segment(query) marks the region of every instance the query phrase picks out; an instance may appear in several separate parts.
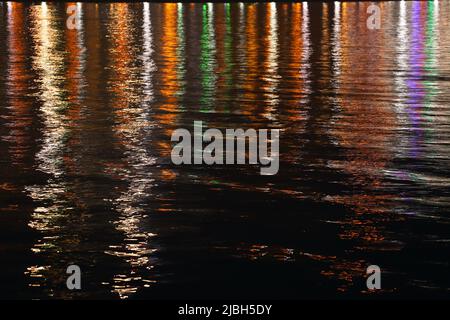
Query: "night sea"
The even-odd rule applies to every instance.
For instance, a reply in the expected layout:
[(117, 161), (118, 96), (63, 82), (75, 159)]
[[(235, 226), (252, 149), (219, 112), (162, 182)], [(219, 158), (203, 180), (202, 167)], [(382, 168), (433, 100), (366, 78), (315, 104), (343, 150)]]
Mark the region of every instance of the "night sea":
[[(450, 1), (379, 1), (380, 26), (369, 28), (370, 2), (222, 3), (162, 3), (0, 2), (0, 275), (1, 299), (208, 299), (450, 298)], [(175, 143), (171, 134), (181, 128), (194, 133), (195, 121), (202, 121), (203, 130), (264, 129), (279, 131), (279, 167), (276, 174), (261, 175), (261, 163), (174, 164), (171, 157)], [(75, 264), (81, 271), (81, 290), (67, 289), (68, 267)], [(368, 288), (367, 267), (378, 266), (381, 273), (381, 288)], [(68, 16), (77, 15), (72, 29)]]

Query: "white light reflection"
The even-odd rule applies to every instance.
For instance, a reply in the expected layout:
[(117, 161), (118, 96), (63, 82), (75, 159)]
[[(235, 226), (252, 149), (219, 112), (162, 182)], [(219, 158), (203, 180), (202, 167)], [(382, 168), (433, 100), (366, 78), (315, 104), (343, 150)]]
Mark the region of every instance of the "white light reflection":
[(77, 43), (79, 50), (79, 69), (78, 73), (80, 76), (80, 79), (83, 79), (79, 81), (79, 87), (80, 93), (86, 86), (85, 80), (81, 77), (86, 70), (87, 56), (87, 49), (85, 45), (85, 33), (83, 20), (83, 5), (80, 1), (77, 4), (77, 28), (72, 31), (77, 32)]
[[(33, 56), (33, 68), (38, 75), (39, 96), (41, 101), (40, 111), (43, 124), (43, 138), (42, 145), (36, 156), (37, 170), (44, 172), (49, 175), (48, 184), (31, 186), (25, 188), (32, 199), (37, 203), (45, 204), (45, 206), (35, 208), (29, 223), (30, 227), (44, 234), (31, 249), (35, 254), (45, 250), (47, 256), (63, 251), (58, 240), (59, 230), (64, 227), (60, 221), (70, 213), (71, 207), (67, 201), (67, 183), (61, 177), (65, 173), (64, 164), (64, 156), (65, 142), (68, 132), (66, 122), (67, 118), (64, 112), (68, 107), (67, 101), (63, 97), (67, 95), (64, 89), (64, 68), (65, 52), (59, 49), (59, 45), (62, 41), (63, 35), (54, 23), (53, 11), (49, 9), (44, 1), (41, 6), (32, 7), (30, 15), (31, 17), (32, 29), (31, 33), (35, 52)], [(30, 266), (26, 272), (33, 279), (41, 279), (43, 271), (47, 271), (54, 267), (48, 266)], [(31, 282), (30, 286), (39, 286), (39, 283)]]
[(309, 15), (308, 2), (304, 1), (302, 4), (302, 33), (303, 47), (301, 59), (302, 63), (301, 74), (305, 82), (305, 93), (304, 98), (300, 101), (305, 104), (309, 101), (309, 94), (311, 93), (310, 84), (310, 65), (311, 47), (309, 25)]
[(151, 102), (153, 99), (153, 86), (152, 77), (153, 73), (156, 69), (156, 66), (152, 59), (153, 49), (153, 42), (152, 29), (150, 17), (150, 2), (144, 2), (143, 7), (143, 26), (142, 24), (143, 32), (143, 53), (142, 57), (144, 72), (142, 76), (144, 81), (145, 93), (146, 98), (144, 102)]
[(332, 61), (333, 67), (332, 65), (333, 75), (333, 85), (336, 89), (339, 85), (338, 82), (339, 76), (341, 73), (341, 14), (341, 5), (339, 1), (335, 1), (334, 4), (335, 8), (334, 13), (334, 20), (332, 44)]
[(156, 69), (152, 58), (153, 50), (153, 38), (150, 7), (149, 3), (143, 3), (142, 44), (143, 49), (140, 58), (142, 62), (142, 70), (130, 64), (139, 47), (131, 45), (138, 40), (136, 34), (130, 32), (132, 25), (132, 19), (128, 4), (121, 3), (113, 5), (112, 15), (108, 26), (108, 30), (113, 41), (113, 47), (110, 52), (112, 63), (116, 65), (117, 75), (111, 75), (109, 90), (114, 93), (115, 98), (111, 101), (114, 108), (114, 112), (117, 120), (114, 129), (118, 142), (124, 149), (123, 157), (127, 165), (121, 174), (121, 179), (129, 185), (118, 197), (112, 200), (119, 215), (114, 220), (115, 229), (123, 235), (122, 241), (118, 244), (111, 244), (105, 253), (122, 258), (129, 265), (113, 276), (112, 291), (118, 294), (121, 299), (129, 298), (133, 294), (141, 287), (147, 287), (154, 282), (151, 271), (153, 264), (151, 256), (157, 249), (152, 246), (151, 238), (156, 235), (147, 230), (144, 226), (148, 220), (145, 205), (151, 195), (154, 179), (152, 173), (152, 168), (155, 163), (155, 158), (148, 151), (152, 128), (151, 115), (151, 104), (154, 98), (153, 87), (153, 74)]
[(268, 44), (269, 42), (268, 51), (268, 55), (267, 59), (268, 63), (267, 74), (263, 79), (269, 83), (268, 88), (264, 95), (265, 95), (268, 101), (270, 107), (265, 111), (266, 112), (262, 115), (270, 120), (275, 120), (275, 116), (276, 112), (275, 107), (279, 104), (278, 87), (279, 79), (280, 77), (278, 73), (278, 54), (279, 56), (278, 47), (278, 31), (277, 10), (277, 6), (275, 2), (270, 3), (268, 8), (269, 12), (269, 27)]
[[(409, 70), (408, 56), (409, 52), (409, 43), (410, 43), (407, 18), (407, 6), (406, 1), (402, 0), (399, 4), (399, 12), (397, 32), (396, 60), (397, 64), (397, 70), (394, 71), (394, 78), (395, 86), (398, 96), (398, 97), (392, 105), (398, 119), (398, 122), (403, 124), (408, 123), (408, 114), (406, 111), (407, 106), (406, 101), (409, 94), (406, 81)], [(405, 138), (403, 141), (399, 141), (399, 145), (397, 149), (399, 153), (404, 152), (401, 150), (405, 150), (407, 142)]]
[[(397, 46), (396, 51), (397, 53), (396, 58), (398, 69), (394, 73), (394, 80), (396, 84), (397, 90), (399, 94), (402, 99), (406, 97), (407, 93), (407, 89), (406, 84), (404, 80), (407, 74), (409, 68), (408, 61), (408, 56), (409, 50), (408, 46), (409, 42), (409, 36), (407, 22), (406, 1), (402, 0), (399, 5), (400, 5), (399, 12), (399, 17), (397, 31)], [(404, 110), (398, 110), (398, 108), (404, 108), (404, 103), (400, 102), (399, 104), (397, 101), (394, 105), (398, 112), (398, 114), (405, 114)]]

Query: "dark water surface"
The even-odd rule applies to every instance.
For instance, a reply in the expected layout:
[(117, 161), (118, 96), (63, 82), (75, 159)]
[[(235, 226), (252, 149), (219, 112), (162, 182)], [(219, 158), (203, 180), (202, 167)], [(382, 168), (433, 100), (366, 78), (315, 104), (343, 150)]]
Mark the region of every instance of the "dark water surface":
[[(78, 31), (66, 28), (66, 4), (0, 3), (0, 296), (10, 298), (109, 298), (220, 297), (285, 298), (367, 296), (450, 297), (450, 1), (381, 2), (381, 30), (369, 30), (366, 25), (368, 3), (226, 4), (100, 4), (88, 3), (76, 5), (81, 18)], [(172, 131), (177, 128), (192, 128), (193, 120), (201, 120), (208, 128), (280, 128), (280, 170), (276, 176), (260, 176), (258, 166), (174, 166), (170, 159)], [(367, 291), (364, 271), (373, 263), (382, 269), (382, 291), (375, 293)], [(72, 292), (66, 288), (66, 267), (74, 263), (82, 268), (82, 291)]]

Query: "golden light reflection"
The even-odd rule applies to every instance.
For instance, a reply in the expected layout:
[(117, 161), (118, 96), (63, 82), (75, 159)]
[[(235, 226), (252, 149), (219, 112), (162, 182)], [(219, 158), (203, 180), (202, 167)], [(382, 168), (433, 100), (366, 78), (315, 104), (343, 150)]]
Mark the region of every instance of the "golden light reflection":
[(287, 43), (287, 48), (289, 57), (285, 72), (287, 77), (290, 81), (288, 87), (281, 90), (282, 94), (289, 97), (285, 107), (288, 115), (287, 120), (293, 123), (290, 129), (297, 133), (305, 129), (297, 122), (305, 120), (306, 116), (305, 104), (309, 91), (309, 70), (308, 57), (309, 43), (308, 26), (303, 24), (307, 9), (300, 3), (292, 3), (291, 22), (288, 26), (290, 30), (290, 37)]
[[(389, 207), (388, 202), (393, 196), (385, 193), (377, 194), (373, 191), (379, 189), (382, 184), (384, 168), (389, 164), (394, 154), (394, 143), (393, 136), (389, 133), (393, 131), (397, 125), (394, 110), (386, 103), (381, 103), (377, 96), (381, 96), (386, 92), (392, 90), (393, 86), (388, 77), (382, 77), (367, 66), (376, 65), (378, 70), (388, 70), (391, 62), (385, 56), (378, 54), (375, 49), (382, 45), (382, 35), (375, 35), (363, 25), (364, 21), (362, 13), (356, 14), (355, 4), (346, 3), (342, 16), (341, 40), (336, 37), (334, 49), (341, 50), (332, 54), (341, 57), (335, 64), (334, 81), (337, 94), (340, 98), (335, 100), (339, 111), (333, 119), (333, 128), (330, 132), (334, 142), (342, 148), (346, 155), (343, 161), (334, 161), (330, 164), (333, 168), (341, 170), (351, 176), (350, 180), (357, 190), (346, 194), (342, 192), (338, 195), (326, 196), (328, 200), (337, 203), (342, 204), (351, 209), (352, 214), (340, 222), (342, 228), (339, 237), (345, 240), (359, 241), (360, 245), (352, 249), (356, 251), (364, 250), (368, 247), (381, 246), (385, 245), (386, 239), (382, 228), (377, 227), (377, 222), (388, 218), (383, 216)], [(322, 274), (330, 276), (334, 275), (343, 282), (339, 290), (345, 291), (352, 286), (353, 278), (364, 273), (365, 266), (364, 261), (354, 261), (346, 259), (336, 261), (328, 271), (324, 270)], [(359, 54), (351, 50), (360, 50), (350, 44), (356, 42), (370, 44), (366, 49), (366, 54)], [(368, 98), (367, 87), (373, 87), (372, 98)], [(357, 64), (348, 57), (359, 56)], [(349, 79), (356, 76), (359, 81), (351, 83)], [(341, 19), (335, 15), (335, 24)]]
[(161, 9), (161, 36), (160, 43), (164, 44), (160, 48), (160, 52), (162, 63), (160, 69), (161, 85), (159, 91), (162, 101), (158, 106), (159, 112), (154, 116), (165, 130), (165, 138), (159, 142), (162, 157), (170, 157), (171, 147), (170, 139), (172, 131), (170, 126), (176, 123), (177, 111), (179, 99), (177, 94), (180, 89), (178, 79), (177, 68), (179, 62), (177, 52), (178, 47), (177, 20), (177, 13), (178, 7), (176, 3), (163, 3)]
[(29, 68), (27, 61), (28, 52), (26, 46), (24, 37), (26, 25), (26, 8), (23, 3), (15, 2), (8, 2), (8, 70), (7, 87), (11, 115), (10, 116), (10, 129), (7, 137), (2, 137), (10, 143), (9, 151), (12, 164), (16, 165), (24, 169), (28, 169), (30, 165), (29, 160), (30, 155), (31, 136), (29, 130), (32, 124), (33, 120), (32, 116), (33, 108), (31, 101), (25, 97), (28, 86), (28, 82), (31, 77), (22, 71)]
[(256, 116), (256, 105), (252, 102), (257, 99), (256, 91), (257, 85), (258, 63), (257, 54), (258, 56), (259, 44), (257, 30), (257, 11), (256, 13), (257, 4), (249, 4), (245, 5), (246, 13), (246, 65), (247, 70), (243, 87), (245, 90), (244, 97), (244, 101), (242, 108), (244, 113), (251, 119), (255, 120)]
[[(77, 7), (76, 13), (79, 18), (76, 29), (70, 29), (66, 28), (64, 37), (65, 37), (66, 50), (67, 54), (67, 69), (65, 78), (67, 79), (67, 100), (69, 104), (69, 107), (67, 111), (67, 118), (75, 127), (79, 126), (79, 122), (82, 117), (82, 110), (81, 105), (83, 101), (82, 97), (86, 88), (86, 84), (83, 78), (86, 66), (86, 49), (84, 45), (84, 33), (82, 3), (68, 2), (65, 6), (66, 10), (70, 5), (76, 5)], [(76, 172), (75, 157), (69, 156), (65, 156), (64, 161), (67, 168), (72, 172)], [(73, 149), (80, 146), (81, 142), (80, 139), (68, 139), (67, 144), (68, 148)]]

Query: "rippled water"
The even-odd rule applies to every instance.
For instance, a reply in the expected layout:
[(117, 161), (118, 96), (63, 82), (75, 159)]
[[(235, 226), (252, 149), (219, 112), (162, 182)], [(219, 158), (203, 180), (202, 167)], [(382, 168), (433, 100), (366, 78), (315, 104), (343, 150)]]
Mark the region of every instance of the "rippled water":
[[(0, 3), (0, 243), (2, 298), (64, 298), (265, 297), (278, 298), (364, 296), (449, 296), (450, 228), (450, 1), (401, 2), (381, 2), (381, 30), (369, 30), (366, 26), (368, 3), (154, 4), (142, 3), (76, 4), (80, 20), (77, 31), (66, 28), (66, 4)], [(194, 119), (211, 128), (281, 128), (279, 174), (260, 177), (258, 166), (173, 166), (170, 160), (172, 130), (192, 127)], [(382, 291), (375, 293), (366, 291), (365, 270), (373, 263), (382, 269)], [(82, 290), (73, 293), (65, 287), (67, 265), (78, 264), (82, 271)]]

